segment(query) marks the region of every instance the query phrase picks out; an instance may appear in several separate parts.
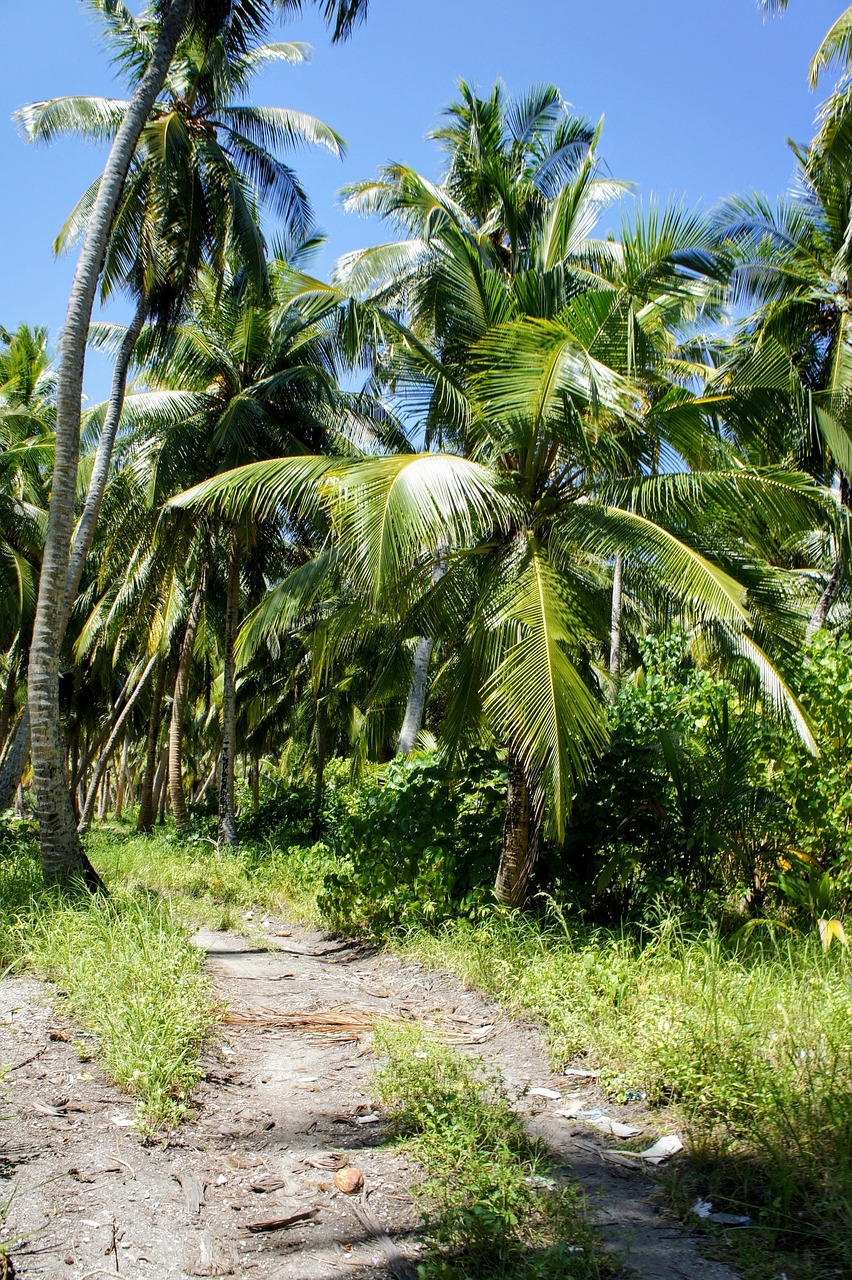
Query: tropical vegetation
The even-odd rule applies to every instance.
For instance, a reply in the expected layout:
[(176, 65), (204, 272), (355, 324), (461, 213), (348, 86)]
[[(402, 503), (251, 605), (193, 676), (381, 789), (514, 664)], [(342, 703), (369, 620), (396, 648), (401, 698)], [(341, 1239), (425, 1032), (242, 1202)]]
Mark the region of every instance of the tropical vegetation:
[[(95, 1020), (101, 955), (118, 929), (122, 965), (150, 964), (150, 998), (180, 986), (144, 1067), (127, 1065), (142, 1014), (130, 1000), (112, 1071), (137, 1086), (151, 1126), (180, 1118), (210, 1011), (206, 988), (173, 915), (132, 888), (173, 896), (176, 914), (231, 925), (235, 908), (289, 899), (331, 928), (429, 955), (545, 1023), (558, 1057), (592, 1056), (614, 1092), (637, 1082), (655, 1105), (679, 1105), (724, 1194), (745, 1199), (787, 1248), (790, 1213), (817, 1257), (820, 1220), (848, 1245), (848, 1041), (839, 1011), (850, 965), (852, 746), (852, 8), (834, 24), (811, 64), (812, 83), (840, 67), (810, 143), (793, 146), (794, 187), (778, 202), (747, 192), (704, 214), (639, 199), (606, 165), (603, 127), (570, 110), (556, 85), (481, 89), (462, 80), (431, 137), (442, 155), (438, 181), (398, 161), (344, 189), (347, 209), (382, 220), (384, 241), (340, 258), (327, 281), (313, 273), (321, 235), (290, 153), (302, 145), (345, 151), (336, 129), (297, 110), (254, 103), (251, 82), (267, 64), (305, 62), (307, 46), (269, 38), (301, 0), (150, 0), (137, 16), (120, 0), (88, 0), (129, 96), (56, 98), (23, 106), (15, 117), (26, 140), (58, 144), (66, 135), (109, 146), (106, 166), (57, 231), (56, 252), (79, 251), (65, 325), (55, 348), (38, 324), (0, 331), (0, 766), (2, 939), (6, 952), (61, 980), (78, 1017)], [(115, 361), (109, 399), (95, 406), (82, 400), (86, 350), (94, 346)], [(339, 41), (367, 14), (367, 0), (321, 0), (316, 6)], [(430, 1090), (448, 1075), (476, 1101), (489, 1087), (427, 1045)], [(429, 1126), (396, 1101), (400, 1127), (433, 1159)], [(129, 324), (94, 322), (95, 299), (124, 298)], [(516, 1194), (541, 1154), (522, 1142), (512, 1156)], [(406, 1053), (391, 1035), (388, 1097), (398, 1098)], [(536, 1202), (548, 1259), (561, 1207)], [(717, 1037), (731, 1049), (724, 1071), (713, 1060)], [(734, 1177), (727, 1162), (742, 1158), (758, 1174)], [(812, 1128), (832, 1155), (823, 1177)], [(757, 1108), (745, 1101), (736, 1079), (752, 1081)], [(689, 983), (714, 996), (698, 1010)]]

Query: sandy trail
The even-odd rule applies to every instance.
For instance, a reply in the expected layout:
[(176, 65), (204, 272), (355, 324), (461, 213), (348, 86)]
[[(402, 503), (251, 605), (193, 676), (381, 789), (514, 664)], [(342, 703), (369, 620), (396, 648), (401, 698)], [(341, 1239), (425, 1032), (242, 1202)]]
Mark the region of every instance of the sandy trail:
[[(0, 1197), (7, 1200), (3, 1238), (18, 1240), (11, 1250), (17, 1275), (90, 1280), (105, 1275), (133, 1280), (233, 1275), (260, 1280), (413, 1279), (420, 1250), (415, 1229), (420, 1218), (408, 1191), (420, 1174), (383, 1146), (383, 1124), (369, 1089), (375, 1065), (369, 1026), (375, 1018), (417, 1018), (499, 1070), (533, 1130), (545, 1138), (572, 1178), (582, 1185), (606, 1240), (643, 1280), (737, 1280), (728, 1268), (701, 1259), (691, 1238), (657, 1205), (652, 1175), (605, 1164), (599, 1152), (619, 1141), (553, 1113), (580, 1087), (590, 1106), (603, 1103), (593, 1083), (552, 1074), (544, 1040), (537, 1029), (510, 1020), (478, 993), (465, 991), (457, 980), (281, 920), (247, 920), (247, 935), (199, 932), (217, 995), (230, 1011), (204, 1058), (205, 1079), (197, 1091), (197, 1115), (168, 1146), (145, 1146), (129, 1123), (133, 1107), (74, 1046), (86, 1040), (52, 1010), (50, 990), (34, 980), (6, 977), (0, 984), (0, 1061), (16, 1066), (5, 1081), (0, 1148)], [(364, 1174), (364, 1191), (349, 1197), (334, 1186), (335, 1167), (344, 1161)], [(605, 1107), (620, 1120), (648, 1121), (639, 1108)], [(533, 1096), (528, 1090), (543, 1087), (558, 1093), (563, 1101)]]

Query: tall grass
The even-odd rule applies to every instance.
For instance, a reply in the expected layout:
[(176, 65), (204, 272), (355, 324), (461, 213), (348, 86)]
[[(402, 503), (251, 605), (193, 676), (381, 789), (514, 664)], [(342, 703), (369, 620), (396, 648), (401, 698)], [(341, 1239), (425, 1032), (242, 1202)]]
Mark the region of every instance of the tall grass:
[(424, 1233), (432, 1250), (417, 1270), (423, 1280), (594, 1280), (617, 1269), (589, 1228), (585, 1206), (576, 1188), (555, 1177), (546, 1148), (527, 1134), (522, 1119), (512, 1107), (499, 1080), (486, 1072), (484, 1065), (425, 1035), (419, 1027), (385, 1027), (377, 1030), (375, 1047), (385, 1063), (374, 1079), (374, 1090), (386, 1107), (395, 1134), (427, 1173), (427, 1180), (415, 1189), (425, 1208)]
[(182, 920), (195, 925), (203, 923), (215, 928), (228, 929), (245, 925), (240, 913), (250, 908), (282, 911), (296, 909), (302, 918), (320, 921), (315, 901), (332, 858), (323, 845), (299, 845), (283, 850), (263, 842), (243, 843), (237, 851), (217, 845), (215, 841), (196, 834), (184, 841), (167, 828), (152, 835), (137, 835), (132, 827), (112, 822), (91, 832), (88, 844), (90, 856), (109, 883), (149, 890), (158, 894)]
[(0, 865), (0, 955), (6, 965), (30, 971), (54, 982), (69, 1014), (95, 1037), (95, 1054), (118, 1084), (138, 1101), (138, 1125), (147, 1133), (180, 1121), (199, 1076), (198, 1055), (214, 1014), (209, 982), (203, 971), (203, 955), (191, 946), (185, 929), (162, 902), (148, 894), (114, 887), (109, 898), (64, 893), (44, 887), (32, 842), (18, 836), (14, 843), (6, 838)]
[(690, 934), (669, 918), (643, 938), (615, 932), (574, 930), (521, 917), (498, 915), (477, 924), (455, 922), (438, 933), (411, 935), (403, 947), (423, 961), (453, 970), (467, 983), (495, 995), (510, 1011), (535, 1016), (545, 1026), (558, 1064), (584, 1058), (602, 1068), (602, 1083), (614, 1094), (643, 1091), (653, 1105), (673, 1107), (689, 1141), (703, 1194), (719, 1197), (726, 1207), (750, 1214), (780, 1248), (814, 1253), (832, 1264), (845, 1265), (852, 1253), (852, 959), (838, 948), (825, 954), (815, 941), (752, 936), (747, 942), (725, 943), (712, 928)]

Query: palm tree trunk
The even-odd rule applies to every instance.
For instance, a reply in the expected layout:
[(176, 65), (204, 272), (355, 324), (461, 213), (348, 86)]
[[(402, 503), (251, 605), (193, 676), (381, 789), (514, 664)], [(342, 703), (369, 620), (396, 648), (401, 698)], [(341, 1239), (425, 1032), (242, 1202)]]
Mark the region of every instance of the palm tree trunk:
[(29, 707), (25, 705), (6, 755), (0, 773), (0, 812), (11, 806), (13, 799), (20, 784), (30, 746), (30, 718)]
[(203, 607), (206, 581), (206, 572), (203, 566), (190, 608), (179, 660), (173, 698), (169, 734), (169, 785), (172, 809), (178, 833), (183, 834), (190, 825), (183, 789), (182, 760), (183, 725), (194, 647)]
[(83, 511), (74, 535), (65, 588), (63, 634), (78, 591), (108, 479), (114, 443), (124, 404), (128, 371), (133, 352), (148, 315), (150, 299), (144, 294), (138, 301), (135, 313), (122, 342), (114, 367), (110, 395), (102, 429), (99, 438)]
[(189, 0), (172, 0), (164, 14), (152, 57), (137, 87), (111, 147), (88, 223), (85, 239), (77, 263), (64, 324), (56, 407), (55, 457), (50, 506), (29, 664), (29, 701), (32, 725), (32, 754), (37, 796), (43, 871), (47, 880), (65, 880), (81, 874), (92, 884), (98, 881), (82, 850), (65, 777), (58, 698), (60, 652), (63, 636), (62, 624), (74, 521), (84, 364), (93, 305), (109, 235), (129, 167), (141, 133), (164, 82), (189, 11)]
[(104, 748), (95, 766), (78, 826), (78, 831), (81, 836), (87, 832), (91, 822), (98, 788), (128, 716), (139, 696), (143, 690), (158, 659), (156, 653), (150, 660), (139, 679), (133, 692), (115, 723)]
[(234, 774), (236, 751), (236, 711), (234, 646), (238, 626), (242, 540), (239, 529), (232, 531), (227, 591), (225, 622), (222, 710), (222, 744), (219, 798), (218, 838), (235, 848), (238, 843), (234, 798)]
[(169, 760), (168, 743), (165, 743), (162, 749), (154, 785), (154, 809), (157, 814), (157, 823), (161, 826), (165, 824), (168, 801), (168, 764)]
[(421, 728), (425, 708), (428, 671), (435, 640), (428, 637), (420, 637), (415, 648), (412, 676), (404, 718), (397, 745), (397, 755), (407, 755), (412, 751)]
[(623, 585), (623, 553), (617, 552), (614, 563), (612, 595), (609, 670), (612, 681), (610, 700), (615, 701), (621, 669), (622, 645)]
[(514, 908), (522, 906), (525, 900), (531, 873), (537, 854), (540, 823), (522, 763), (514, 749), (510, 747), (508, 757), (508, 793), (501, 855), (495, 887), (495, 895), (503, 905)]
[(156, 812), (153, 802), (154, 779), (157, 767), (163, 695), (165, 691), (167, 668), (166, 659), (162, 658), (150, 709), (146, 750), (146, 762), (140, 792), (140, 801), (137, 819), (137, 831), (149, 833), (153, 830)]
[(252, 808), (254, 813), (259, 812), (260, 802), (260, 767), (258, 758), (255, 754), (252, 758), (251, 771)]
[(843, 559), (839, 557), (836, 562), (825, 588), (809, 621), (806, 631), (806, 644), (819, 631), (825, 627), (830, 610), (841, 589), (843, 582)]
[[(10, 724), (13, 713), (18, 674), (17, 654), (10, 659), (9, 671), (0, 709), (0, 761), (5, 753)], [(11, 653), (15, 653), (15, 646), (13, 646)]]
[[(415, 648), (412, 676), (403, 722), (397, 744), (397, 755), (407, 755), (413, 750), (417, 737), (421, 730), (425, 708), (428, 671), (434, 645), (434, 638), (420, 637)], [(447, 563), (445, 551), (441, 550), (436, 560), (432, 574), (431, 584), (434, 588), (447, 572)]]
[(126, 731), (123, 743), (121, 759), (116, 785), (116, 792), (115, 815), (117, 819), (121, 819), (128, 782), (128, 768), (127, 763), (129, 742), (128, 741), (128, 734)]
[(324, 773), (327, 755), (327, 725), (325, 711), (320, 702), (317, 706), (315, 727), (316, 749), (316, 770), (313, 803), (313, 831), (318, 834), (321, 826), (321, 816), (324, 788)]

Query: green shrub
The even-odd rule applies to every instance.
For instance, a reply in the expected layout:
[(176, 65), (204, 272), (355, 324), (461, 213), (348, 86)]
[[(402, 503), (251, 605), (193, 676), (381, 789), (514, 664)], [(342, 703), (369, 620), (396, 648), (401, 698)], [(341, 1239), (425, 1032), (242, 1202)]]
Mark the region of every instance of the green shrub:
[(499, 856), (505, 799), (505, 776), (485, 754), (471, 759), (451, 784), (443, 765), (431, 753), (411, 759), (394, 761), (362, 787), (359, 801), (330, 836), (339, 861), (328, 875), (317, 905), (336, 928), (379, 933), (389, 927), (403, 928), (420, 923), (435, 923), (455, 915), (472, 915), (492, 899), (491, 888)]

